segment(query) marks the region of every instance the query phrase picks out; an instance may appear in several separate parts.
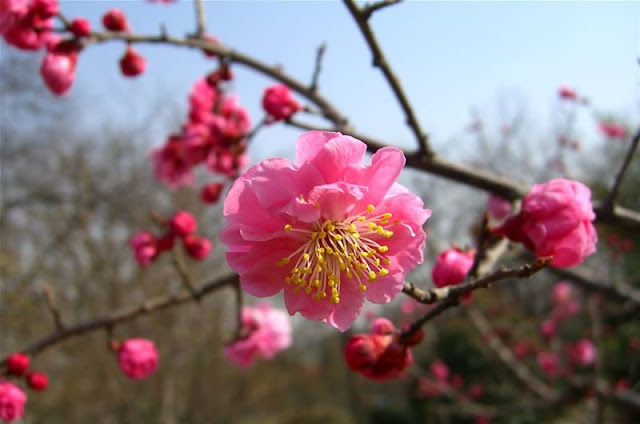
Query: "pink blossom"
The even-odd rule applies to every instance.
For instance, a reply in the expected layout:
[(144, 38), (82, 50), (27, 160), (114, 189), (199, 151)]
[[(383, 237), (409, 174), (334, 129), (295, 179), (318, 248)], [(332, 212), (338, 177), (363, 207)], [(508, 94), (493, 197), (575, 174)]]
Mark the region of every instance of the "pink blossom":
[(552, 378), (556, 377), (560, 375), (562, 370), (561, 371), (560, 359), (555, 352), (547, 351), (543, 351), (538, 353), (537, 357), (537, 361), (540, 368), (546, 375)]
[(242, 333), (244, 333), (242, 337), (224, 348), (225, 357), (241, 368), (246, 368), (252, 365), (256, 357), (271, 359), (279, 352), (288, 348), (291, 344), (291, 328), (288, 317), (283, 311), (273, 308), (267, 303), (262, 303), (254, 307), (243, 307), (241, 313)]
[(592, 341), (588, 339), (582, 339), (574, 345), (569, 347), (569, 354), (572, 362), (579, 365), (583, 366), (587, 366), (593, 364), (595, 360), (596, 356), (596, 348)]
[(576, 91), (572, 88), (566, 86), (562, 86), (558, 88), (558, 93), (559, 97), (566, 100), (570, 100), (574, 101), (578, 99), (578, 96)]
[(113, 8), (109, 10), (103, 15), (102, 20), (103, 25), (107, 30), (112, 31), (121, 32), (126, 31), (130, 31), (130, 27), (128, 22), (126, 16), (122, 10)]
[(43, 60), (41, 67), (41, 75), (48, 88), (55, 94), (62, 96), (68, 93), (75, 79), (77, 58), (77, 53), (73, 52), (69, 53), (65, 53), (47, 52)]
[(35, 371), (28, 374), (27, 379), (27, 383), (30, 388), (37, 391), (41, 391), (45, 390), (48, 386), (49, 382), (48, 378), (45, 373)]
[(212, 248), (211, 243), (207, 238), (201, 237), (193, 235), (189, 235), (185, 237), (184, 236), (183, 241), (185, 250), (189, 256), (193, 259), (198, 260), (202, 260), (206, 258), (209, 254)]
[(441, 361), (438, 360), (431, 363), (430, 367), (430, 371), (433, 376), (440, 382), (444, 382), (448, 381), (450, 372), (447, 365)]
[(173, 215), (169, 222), (170, 227), (173, 234), (177, 236), (182, 237), (187, 236), (195, 232), (197, 226), (197, 222), (194, 216), (188, 212), (180, 210)]
[(571, 286), (567, 281), (562, 281), (557, 283), (553, 286), (552, 293), (552, 299), (555, 305), (560, 305), (565, 304), (570, 301), (573, 295)]
[(224, 187), (224, 185), (220, 183), (211, 183), (204, 185), (200, 193), (200, 198), (204, 203), (213, 204), (217, 202)]
[(455, 375), (452, 375), (450, 384), (452, 388), (456, 390), (460, 390), (463, 386), (464, 385), (464, 381), (462, 377), (458, 374), (453, 374)]
[(485, 392), (484, 386), (480, 384), (473, 384), (468, 388), (467, 393), (471, 399), (476, 399), (480, 398), (484, 396)]
[(37, 50), (43, 47), (52, 34), (51, 30), (54, 24), (52, 19), (58, 12), (58, 4), (56, 0), (2, 0), (0, 3), (0, 33), (8, 44), (23, 50)]
[(627, 135), (627, 129), (622, 125), (618, 123), (614, 122), (600, 122), (599, 127), (600, 131), (607, 137), (614, 139), (619, 139), (624, 140)]
[(473, 265), (475, 252), (474, 251), (464, 252), (457, 249), (448, 249), (440, 254), (435, 265), (432, 269), (432, 276), (433, 282), (436, 287), (443, 287), (458, 284), (462, 282)]
[(156, 178), (165, 183), (171, 188), (176, 188), (182, 185), (192, 185), (194, 182), (194, 177), (191, 169), (191, 165), (186, 156), (183, 146), (183, 141), (181, 137), (176, 135), (170, 136), (165, 145), (158, 149), (152, 151), (151, 156), (154, 163), (154, 169)]
[(214, 108), (218, 95), (216, 88), (209, 84), (205, 78), (201, 78), (195, 83), (189, 96), (190, 111), (189, 116), (190, 121), (194, 123), (208, 123), (213, 113)]
[(292, 115), (301, 110), (301, 105), (293, 98), (290, 88), (283, 84), (275, 84), (265, 89), (262, 101), (262, 106), (273, 122), (290, 119)]
[(69, 31), (77, 37), (85, 37), (91, 34), (91, 27), (90, 22), (86, 19), (81, 17), (73, 20), (69, 26)]
[(148, 232), (140, 232), (130, 239), (130, 245), (134, 252), (134, 257), (139, 264), (144, 267), (148, 266), (158, 255), (157, 241), (154, 235)]
[(510, 202), (494, 195), (490, 195), (488, 200), (487, 209), (492, 218), (499, 220), (502, 220), (508, 217), (511, 213), (513, 208)]
[[(404, 371), (413, 361), (413, 356), (407, 344), (401, 342), (392, 324), (383, 318), (378, 318), (374, 324), (370, 334), (357, 334), (350, 337), (345, 347), (344, 353), (347, 364), (350, 369), (370, 379), (378, 381), (385, 381), (396, 378), (402, 375)], [(387, 331), (389, 326), (391, 326), (391, 331)], [(377, 332), (384, 330), (383, 334)]]
[(10, 382), (6, 381), (0, 381), (0, 419), (6, 422), (11, 422), (20, 419), (24, 414), (24, 409), (27, 398), (26, 394), (17, 386)]
[(541, 328), (540, 329), (542, 334), (544, 338), (548, 339), (554, 337), (556, 333), (557, 329), (557, 324), (555, 320), (551, 319), (547, 319), (541, 324)]
[(159, 354), (153, 342), (143, 338), (134, 338), (124, 341), (120, 346), (117, 353), (118, 357), (119, 367), (126, 376), (132, 379), (137, 380), (145, 378), (151, 375), (157, 370), (159, 362)]
[(30, 359), (28, 355), (21, 353), (17, 352), (8, 356), (6, 363), (7, 370), (9, 375), (21, 376), (25, 375), (29, 367)]
[(130, 46), (128, 46), (125, 53), (121, 58), (119, 62), (120, 68), (123, 75), (127, 77), (135, 77), (145, 72), (146, 66), (146, 61), (144, 57), (138, 53)]
[(516, 358), (521, 359), (528, 355), (529, 354), (531, 350), (531, 346), (526, 342), (522, 341), (518, 341), (513, 347), (513, 351)]
[(298, 138), (296, 149), (297, 159), (294, 165), (284, 158), (267, 159), (259, 163), (236, 180), (226, 198), (223, 211), (228, 225), (221, 231), (221, 241), (228, 245), (227, 258), (230, 267), (238, 273), (243, 289), (257, 297), (271, 296), (284, 289), (285, 304), (290, 314), (300, 313), (308, 319), (323, 320), (342, 331), (346, 330), (361, 312), (365, 298), (374, 303), (388, 303), (402, 290), (405, 274), (422, 261), (425, 236), (422, 226), (431, 213), (423, 208), (423, 201), (395, 182), (405, 163), (404, 155), (396, 147), (385, 147), (374, 153), (370, 166), (362, 165), (367, 146), (360, 141), (340, 133), (311, 131)]
[(578, 182), (565, 179), (555, 179), (547, 183), (534, 185), (530, 193), (525, 196), (520, 213), (516, 216), (509, 218), (496, 232), (514, 241), (523, 243), (528, 249), (534, 251), (538, 257), (552, 257), (551, 265), (558, 267), (571, 267), (579, 264), (596, 250), (597, 235), (592, 222), (595, 218), (591, 201), (591, 192), (589, 188)]
[(400, 305), (400, 310), (401, 310), (403, 314), (410, 315), (416, 311), (420, 305), (419, 303), (412, 299), (405, 299)]

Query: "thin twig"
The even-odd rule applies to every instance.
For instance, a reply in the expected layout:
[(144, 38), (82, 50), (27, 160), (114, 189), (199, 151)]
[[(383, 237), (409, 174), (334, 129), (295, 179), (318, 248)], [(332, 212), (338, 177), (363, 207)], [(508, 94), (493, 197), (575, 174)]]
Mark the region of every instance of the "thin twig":
[(406, 118), (406, 122), (413, 132), (417, 140), (420, 151), (426, 158), (430, 158), (435, 155), (429, 143), (428, 136), (422, 129), (415, 114), (406, 94), (403, 89), (399, 80), (393, 71), (377, 41), (365, 15), (357, 5), (354, 0), (343, 0), (352, 16), (356, 22), (368, 45), (373, 55), (373, 66), (379, 68), (382, 72), (400, 104), (404, 112)]
[(629, 285), (619, 282), (612, 284), (601, 282), (594, 279), (591, 272), (583, 266), (580, 266), (569, 269), (565, 268), (550, 268), (551, 272), (563, 278), (565, 278), (590, 291), (603, 294), (608, 298), (620, 302), (627, 303), (636, 307), (640, 307), (640, 292)]
[(314, 71), (312, 75), (312, 79), (309, 88), (309, 90), (313, 92), (317, 91), (319, 78), (322, 66), (322, 62), (324, 54), (326, 50), (326, 43), (322, 43), (317, 49), (316, 53), (316, 57)]
[(486, 251), (488, 247), (488, 243), (491, 235), (488, 224), (489, 222), (489, 215), (487, 211), (483, 215), (479, 231), (476, 251), (474, 257), (474, 261), (471, 268), (468, 273), (470, 277), (474, 278), (478, 277), (478, 271), (480, 266), (484, 261), (486, 255)]
[(236, 324), (236, 328), (234, 340), (239, 340), (244, 336), (243, 333), (242, 312), (243, 300), (243, 293), (239, 283), (234, 285), (235, 299)]
[(613, 184), (606, 198), (600, 207), (604, 209), (612, 209), (625, 173), (637, 148), (640, 143), (640, 127), (631, 140), (630, 146), (626, 153), (622, 163), (617, 173)]
[(204, 8), (203, 0), (194, 0), (195, 11), (196, 17), (196, 31), (194, 35), (199, 38), (201, 38), (205, 35), (206, 31), (206, 16)]
[(186, 267), (184, 263), (180, 257), (176, 249), (172, 249), (172, 262), (180, 278), (182, 284), (184, 288), (188, 290), (196, 301), (200, 301), (200, 296), (197, 292), (194, 286), (190, 276), (187, 271)]
[(51, 287), (47, 282), (43, 286), (43, 291), (47, 307), (52, 316), (56, 330), (60, 332), (64, 331), (65, 327), (62, 320), (61, 315), (58, 308), (55, 300), (55, 296)]
[[(71, 338), (79, 336), (99, 330), (112, 328), (119, 324), (130, 321), (142, 316), (194, 301), (194, 297), (189, 291), (184, 291), (177, 294), (160, 296), (149, 299), (139, 305), (127, 307), (103, 316), (85, 321), (70, 327), (66, 327), (62, 332), (56, 331), (18, 351), (33, 356), (52, 346)], [(196, 289), (197, 296), (201, 298), (226, 286), (238, 283), (238, 275), (230, 274), (203, 284)], [(0, 366), (4, 366), (8, 358), (4, 357), (0, 362)]]
[(400, 3), (403, 0), (382, 0), (377, 2), (364, 5), (361, 9), (362, 14), (365, 19), (369, 19), (373, 13), (386, 7)]
[[(602, 317), (600, 299), (601, 301), (601, 295), (593, 294), (588, 297), (588, 311), (591, 323), (591, 329), (593, 342), (595, 346), (595, 352), (594, 380), (593, 385), (597, 385), (599, 380), (603, 380), (604, 374), (604, 353), (603, 338)], [(604, 405), (602, 396), (596, 394), (595, 401), (595, 412), (593, 415), (593, 424), (600, 424), (604, 422)]]

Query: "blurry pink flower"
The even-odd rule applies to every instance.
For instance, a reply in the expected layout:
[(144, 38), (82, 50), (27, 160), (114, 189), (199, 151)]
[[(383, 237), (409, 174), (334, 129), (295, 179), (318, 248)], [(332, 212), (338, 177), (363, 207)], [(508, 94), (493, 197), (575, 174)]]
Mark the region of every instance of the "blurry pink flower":
[(120, 32), (125, 31), (130, 31), (129, 23), (128, 22), (126, 16), (122, 10), (116, 9), (115, 8), (108, 11), (103, 15), (102, 20), (103, 25), (107, 30), (112, 31)]
[(554, 317), (559, 320), (566, 319), (576, 315), (580, 311), (581, 307), (580, 303), (576, 299), (571, 299), (566, 303), (561, 305), (557, 305), (554, 311)]
[(73, 52), (67, 54), (63, 53), (47, 52), (43, 60), (40, 71), (44, 81), (49, 89), (56, 95), (66, 95), (69, 91), (75, 79), (77, 58), (77, 53)]
[(431, 373), (438, 381), (443, 382), (447, 382), (449, 378), (449, 369), (447, 365), (441, 361), (438, 360), (431, 363), (430, 368), (429, 367)]
[(540, 368), (547, 376), (553, 378), (559, 376), (561, 372), (560, 360), (558, 356), (555, 352), (548, 351), (538, 352), (537, 361)]
[(551, 319), (547, 319), (541, 324), (541, 328), (540, 329), (542, 334), (544, 338), (548, 339), (554, 337), (556, 333), (557, 329), (557, 324), (555, 320)]
[(69, 26), (69, 31), (77, 37), (85, 37), (90, 35), (91, 29), (90, 22), (86, 19), (81, 17), (73, 20)]
[(600, 122), (599, 127), (600, 131), (606, 136), (613, 139), (619, 139), (624, 140), (627, 135), (627, 129), (622, 125), (618, 123), (612, 122)]
[(413, 313), (417, 310), (420, 305), (419, 303), (412, 299), (406, 299), (401, 303), (400, 308), (403, 314), (409, 315)]
[(460, 390), (463, 386), (464, 385), (464, 381), (462, 377), (458, 374), (453, 374), (455, 375), (452, 375), (450, 384), (452, 388), (456, 390)]
[(211, 250), (211, 242), (206, 238), (193, 235), (189, 235), (183, 238), (184, 247), (188, 255), (193, 259), (198, 260), (202, 260), (206, 258), (209, 254)]
[(0, 381), (0, 419), (6, 422), (11, 422), (20, 419), (24, 414), (24, 407), (27, 400), (27, 396), (19, 387), (8, 381)]
[(8, 356), (6, 363), (7, 371), (9, 375), (22, 376), (27, 372), (30, 363), (30, 359), (28, 355), (21, 353), (17, 352)]
[(435, 265), (432, 269), (432, 276), (433, 282), (436, 287), (443, 287), (458, 284), (462, 282), (473, 265), (475, 252), (473, 251), (464, 252), (457, 249), (448, 249), (440, 254)]
[(574, 89), (566, 86), (562, 86), (558, 88), (558, 94), (560, 98), (567, 100), (572, 100), (574, 101), (578, 99), (578, 95)]
[(483, 385), (479, 384), (473, 384), (471, 385), (470, 385), (467, 391), (468, 396), (473, 399), (477, 399), (483, 397), (485, 392), (484, 387)]
[(219, 95), (215, 87), (209, 84), (205, 78), (201, 78), (195, 83), (189, 96), (190, 111), (189, 116), (190, 121), (194, 123), (210, 123), (212, 118), (215, 105)]
[(487, 209), (492, 218), (499, 220), (502, 220), (508, 217), (511, 213), (513, 208), (510, 202), (499, 197), (493, 195), (489, 195)]
[(145, 378), (153, 374), (158, 367), (159, 361), (159, 354), (153, 342), (149, 340), (141, 338), (135, 338), (126, 340), (120, 345), (117, 353), (118, 357), (119, 367), (126, 376), (132, 379), (137, 380)]
[(2, 0), (0, 3), (0, 33), (8, 44), (23, 50), (37, 50), (43, 47), (52, 34), (51, 30), (54, 24), (52, 19), (59, 11), (57, 0)]
[(191, 169), (191, 165), (185, 156), (182, 138), (176, 135), (171, 135), (164, 146), (151, 152), (151, 157), (154, 164), (154, 169), (156, 178), (165, 183), (171, 188), (176, 188), (182, 185), (192, 185), (194, 182), (194, 177)]
[(195, 232), (197, 226), (197, 222), (195, 218), (191, 213), (184, 211), (180, 210), (173, 215), (169, 222), (170, 227), (173, 234), (177, 236), (182, 237), (187, 236)]
[(526, 342), (522, 341), (518, 341), (513, 347), (513, 352), (517, 359), (521, 359), (528, 355), (529, 354), (531, 350), (531, 346)]
[(132, 237), (129, 243), (134, 252), (134, 257), (139, 264), (144, 267), (148, 266), (158, 255), (157, 241), (154, 235), (145, 231), (139, 233)]
[(516, 216), (510, 218), (500, 227), (496, 229), (497, 233), (505, 236), (514, 241), (523, 243), (528, 249), (534, 251), (538, 257), (553, 257), (551, 265), (558, 267), (571, 267), (579, 264), (596, 250), (597, 235), (592, 222), (595, 218), (591, 201), (591, 192), (589, 188), (580, 183), (565, 179), (556, 179), (543, 184), (536, 184), (524, 198), (520, 213)]
[(48, 378), (45, 373), (35, 371), (29, 373), (27, 377), (27, 383), (30, 388), (37, 391), (41, 391), (45, 390), (48, 386), (49, 382)]
[(569, 347), (569, 355), (572, 362), (579, 365), (583, 366), (587, 366), (593, 364), (595, 360), (596, 356), (596, 350), (595, 346), (591, 340), (587, 339), (582, 339), (574, 345)]
[(224, 185), (220, 183), (211, 183), (204, 185), (200, 193), (200, 198), (204, 203), (213, 204), (217, 202), (224, 187)]
[(123, 75), (127, 77), (135, 77), (145, 72), (146, 66), (146, 61), (144, 57), (138, 53), (130, 46), (128, 46), (124, 54), (121, 58), (119, 62), (120, 68)]
[(301, 105), (293, 98), (290, 88), (283, 84), (275, 84), (265, 89), (262, 101), (262, 107), (269, 116), (272, 122), (290, 119), (292, 115), (301, 110)]
[(288, 317), (283, 311), (273, 308), (267, 303), (262, 303), (252, 307), (242, 307), (241, 317), (243, 337), (224, 348), (226, 358), (241, 368), (248, 368), (257, 357), (271, 360), (277, 353), (291, 346), (291, 328)]
[[(356, 334), (350, 337), (345, 347), (344, 353), (347, 364), (350, 369), (370, 379), (378, 381), (385, 381), (396, 378), (402, 375), (404, 371), (413, 361), (412, 353), (407, 345), (400, 342), (393, 326), (389, 321), (382, 318), (376, 320), (370, 334)], [(391, 324), (391, 332), (383, 333), (375, 333), (384, 327), (385, 332)]]
[(371, 334), (384, 335), (392, 334), (395, 330), (395, 327), (391, 321), (386, 318), (380, 317), (381, 318), (376, 318), (372, 324), (371, 330)]
[(555, 305), (560, 305), (565, 304), (572, 299), (572, 287), (568, 282), (562, 281), (555, 284), (552, 289), (552, 299)]
[(221, 232), (221, 241), (228, 245), (227, 258), (230, 267), (239, 273), (242, 287), (250, 294), (260, 297), (272, 296), (284, 288), (285, 304), (290, 315), (299, 312), (309, 320), (323, 320), (342, 331), (348, 328), (361, 312), (365, 298), (374, 303), (388, 303), (402, 290), (405, 274), (422, 261), (425, 236), (422, 226), (431, 213), (423, 208), (422, 200), (395, 182), (405, 163), (404, 155), (396, 147), (385, 147), (374, 153), (370, 167), (362, 164), (367, 146), (360, 141), (340, 133), (313, 131), (299, 137), (296, 148), (297, 158), (295, 165), (282, 158), (267, 159), (259, 163), (235, 181), (225, 200), (223, 212), (228, 224)]

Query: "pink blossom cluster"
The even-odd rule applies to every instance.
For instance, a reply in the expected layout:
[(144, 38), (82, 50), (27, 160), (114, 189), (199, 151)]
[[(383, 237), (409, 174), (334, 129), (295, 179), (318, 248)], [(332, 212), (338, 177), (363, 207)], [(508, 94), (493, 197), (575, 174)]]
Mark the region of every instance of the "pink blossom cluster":
[[(29, 388), (35, 391), (41, 391), (46, 389), (49, 383), (48, 378), (43, 372), (29, 370), (31, 363), (29, 356), (19, 352), (15, 352), (8, 356), (6, 360), (6, 374), (15, 378), (24, 378)], [(27, 401), (27, 397), (23, 390), (16, 384), (12, 382), (0, 380), (0, 420), (7, 422), (12, 422), (21, 418), (24, 414), (24, 408)]]
[(479, 384), (469, 384), (465, 389), (465, 382), (461, 375), (451, 373), (449, 368), (442, 360), (435, 360), (429, 365), (430, 376), (423, 376), (418, 379), (417, 396), (421, 398), (431, 398), (439, 396), (448, 392), (454, 392), (460, 397), (472, 399), (478, 399), (484, 396), (485, 390), (483, 385)]
[(194, 184), (193, 168), (204, 163), (209, 171), (233, 177), (247, 164), (248, 158), (245, 152), (247, 134), (250, 128), (250, 121), (247, 110), (239, 105), (237, 98), (227, 95), (217, 87), (220, 82), (233, 78), (228, 67), (224, 67), (205, 78), (196, 81), (189, 97), (190, 106), (188, 119), (183, 125), (181, 134), (172, 134), (162, 147), (151, 152), (154, 164), (156, 177), (171, 188)]
[(241, 325), (240, 338), (224, 348), (224, 353), (228, 360), (242, 368), (250, 367), (257, 357), (271, 359), (279, 352), (288, 348), (291, 344), (291, 328), (288, 317), (283, 311), (273, 308), (267, 303), (261, 303), (254, 307), (243, 307), (241, 313)]
[(32, 389), (38, 391), (42, 391), (48, 387), (48, 378), (44, 372), (29, 370), (30, 364), (30, 359), (28, 355), (18, 352), (8, 355), (6, 364), (7, 368), (7, 374), (18, 377), (25, 377), (28, 386)]
[[(457, 285), (463, 282), (467, 274), (472, 268), (474, 262), (475, 250), (463, 251), (456, 248), (451, 248), (439, 254), (436, 263), (432, 269), (432, 278), (433, 282), (436, 287), (444, 287), (453, 285)], [(463, 299), (469, 299), (473, 293), (469, 293), (463, 296)]]
[(227, 259), (229, 266), (239, 274), (242, 288), (256, 297), (272, 296), (283, 289), (286, 308), (290, 314), (299, 312), (309, 320), (322, 320), (342, 331), (346, 330), (359, 315), (366, 299), (375, 303), (388, 303), (402, 290), (405, 274), (422, 261), (425, 236), (422, 226), (431, 213), (424, 209), (422, 200), (395, 182), (406, 162), (402, 151), (394, 147), (381, 148), (371, 157), (371, 165), (362, 164), (367, 148), (363, 142), (336, 132), (311, 131), (299, 137), (296, 146), (296, 163), (283, 158), (273, 158), (260, 162), (235, 181), (226, 198), (223, 211), (228, 224), (221, 232), (220, 240), (228, 246)]
[(12, 422), (20, 419), (24, 414), (24, 408), (27, 401), (27, 396), (18, 386), (8, 381), (0, 381), (0, 419), (6, 422)]
[(57, 0), (2, 0), (0, 3), (0, 33), (8, 44), (23, 50), (38, 50), (42, 48), (49, 42), (54, 24), (53, 19), (59, 11), (59, 6)]
[(151, 375), (157, 370), (159, 362), (159, 355), (156, 346), (152, 341), (142, 338), (133, 338), (124, 341), (117, 347), (117, 357), (119, 366), (122, 372), (128, 377), (135, 380), (143, 379)]
[(288, 120), (297, 112), (303, 108), (292, 96), (290, 88), (283, 84), (275, 84), (265, 89), (262, 104), (263, 108), (268, 116), (267, 123), (272, 123), (277, 121)]
[(596, 250), (597, 235), (592, 222), (595, 218), (591, 201), (591, 192), (589, 188), (578, 182), (566, 179), (556, 179), (543, 184), (536, 184), (524, 198), (519, 214), (509, 218), (499, 227), (495, 229), (496, 233), (507, 237), (513, 241), (520, 242), (539, 257), (552, 257), (551, 265), (558, 267), (571, 267), (579, 264)]
[(158, 237), (147, 231), (143, 231), (133, 236), (129, 242), (134, 254), (135, 259), (141, 266), (145, 267), (149, 265), (162, 253), (172, 249), (176, 238), (182, 241), (185, 251), (192, 259), (199, 260), (205, 259), (209, 254), (211, 250), (211, 242), (207, 239), (194, 234), (197, 227), (197, 221), (193, 215), (185, 211), (178, 211), (163, 225), (169, 229), (164, 235)]
[(385, 318), (379, 318), (374, 321), (370, 334), (356, 334), (350, 337), (345, 347), (344, 353), (347, 364), (350, 369), (370, 379), (378, 381), (385, 381), (399, 377), (413, 361), (413, 356), (409, 347), (421, 342), (422, 332), (417, 332), (417, 337), (410, 340), (401, 339), (393, 324)]

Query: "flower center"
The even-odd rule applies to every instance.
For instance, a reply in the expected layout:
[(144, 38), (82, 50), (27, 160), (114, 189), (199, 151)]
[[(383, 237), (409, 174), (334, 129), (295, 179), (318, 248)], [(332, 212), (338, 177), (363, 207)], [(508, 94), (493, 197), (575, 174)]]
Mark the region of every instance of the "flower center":
[(373, 283), (380, 277), (386, 276), (390, 271), (383, 266), (391, 263), (385, 253), (389, 250), (387, 246), (379, 243), (373, 239), (390, 238), (394, 233), (388, 229), (391, 213), (374, 214), (374, 206), (370, 204), (362, 215), (355, 215), (341, 221), (328, 220), (315, 222), (312, 230), (295, 228), (288, 223), (283, 230), (304, 234), (307, 238), (306, 242), (294, 252), (278, 261), (277, 266), (283, 266), (295, 260), (290, 276), (284, 278), (287, 285), (295, 284), (294, 292), (304, 291), (318, 301), (326, 298), (330, 292), (330, 302), (338, 305), (341, 280), (344, 277), (357, 283), (359, 290), (367, 290), (367, 284)]

